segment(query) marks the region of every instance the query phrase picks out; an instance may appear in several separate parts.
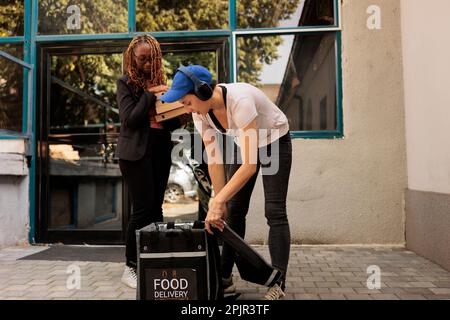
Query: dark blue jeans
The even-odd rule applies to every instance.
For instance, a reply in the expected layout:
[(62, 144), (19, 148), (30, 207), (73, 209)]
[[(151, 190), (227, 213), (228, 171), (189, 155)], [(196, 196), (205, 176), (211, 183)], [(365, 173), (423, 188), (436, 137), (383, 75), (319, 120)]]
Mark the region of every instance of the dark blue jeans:
[[(259, 149), (258, 164), (258, 170), (238, 193), (231, 199), (227, 202), (228, 213), (227, 222), (230, 227), (243, 238), (245, 237), (246, 221), (246, 216), (248, 212), (251, 195), (255, 184), (260, 167), (261, 167), (264, 191), (265, 207), (265, 215), (269, 228), (269, 249), (272, 265), (283, 272), (283, 280), (285, 279), (287, 270), (290, 250), (290, 231), (286, 209), (286, 200), (292, 160), (292, 149), (290, 133), (288, 133), (270, 145)], [(235, 253), (231, 247), (224, 243), (222, 257), (222, 273), (224, 278), (230, 278), (235, 259)], [(226, 180), (228, 181), (240, 167), (239, 163), (225, 164)], [(277, 161), (278, 169), (274, 175), (270, 167), (273, 163), (273, 161)], [(268, 163), (260, 156), (266, 154), (273, 159)], [(234, 145), (234, 155), (238, 157), (240, 155), (238, 147)], [(278, 142), (278, 149), (272, 145)]]

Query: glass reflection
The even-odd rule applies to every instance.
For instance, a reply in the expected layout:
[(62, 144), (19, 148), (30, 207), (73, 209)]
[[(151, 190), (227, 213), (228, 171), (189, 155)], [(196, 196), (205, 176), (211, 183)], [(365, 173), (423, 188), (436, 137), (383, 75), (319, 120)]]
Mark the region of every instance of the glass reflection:
[(108, 143), (90, 144), (80, 142), (76, 143), (49, 143), (50, 177), (50, 185), (49, 228), (65, 229), (122, 229), (122, 181), (119, 166), (110, 160), (107, 153)]
[(39, 10), (38, 33), (42, 35), (77, 34), (99, 34), (103, 33), (128, 32), (128, 0), (79, 0), (75, 2), (68, 0), (39, 0)]
[(212, 1), (208, 0), (136, 0), (136, 27), (138, 31), (146, 31), (150, 32), (157, 31), (173, 31), (223, 29), (228, 28), (228, 0), (216, 0)]
[(17, 36), (22, 36), (24, 33), (24, 0), (0, 0), (0, 37)]
[(102, 55), (97, 55), (52, 56), (51, 98), (52, 104), (50, 116), (51, 133), (59, 133), (71, 130), (70, 132), (89, 132), (93, 133), (118, 132), (119, 123), (118, 110), (116, 99), (116, 80), (121, 76), (122, 54), (114, 54)]
[[(3, 57), (0, 57), (0, 130), (7, 130), (17, 132), (22, 132), (23, 101), (23, 67)], [(23, 46), (14, 44), (0, 44), (0, 50), (5, 52), (19, 59), (23, 59)]]
[(311, 35), (253, 36), (243, 36), (238, 39), (238, 44), (254, 49), (250, 50), (238, 49), (238, 80), (249, 82), (259, 87), (288, 115), (291, 131), (332, 130), (336, 130), (336, 62), (335, 33), (329, 32)]
[(276, 1), (264, 0), (237, 0), (238, 28), (244, 29), (247, 28), (269, 28), (282, 27), (289, 28), (303, 26), (311, 26), (334, 25), (335, 19), (334, 0), (280, 0)]
[(56, 229), (97, 229), (122, 230), (122, 179), (117, 160), (114, 155), (120, 124), (116, 99), (116, 80), (121, 76), (122, 58), (121, 52), (111, 54), (96, 54), (51, 56), (51, 81), (49, 118), (50, 122), (49, 147), (49, 227)]

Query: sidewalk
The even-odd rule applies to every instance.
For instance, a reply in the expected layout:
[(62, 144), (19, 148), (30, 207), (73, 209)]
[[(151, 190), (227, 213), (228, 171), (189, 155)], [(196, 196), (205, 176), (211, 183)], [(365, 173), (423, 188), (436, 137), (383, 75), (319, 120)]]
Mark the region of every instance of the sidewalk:
[[(383, 247), (292, 246), (287, 282), (286, 299), (302, 300), (307, 299), (370, 299), (377, 300), (450, 299), (450, 273), (437, 265), (403, 248)], [(22, 260), (17, 259), (48, 249), (42, 245), (23, 248), (7, 248), (0, 250), (0, 300), (9, 299), (96, 299), (135, 299), (135, 291), (124, 286), (119, 282), (125, 264), (114, 262)], [(240, 300), (260, 299), (267, 288), (237, 279), (237, 291), (242, 293)], [(367, 289), (368, 276), (367, 267), (377, 265), (381, 271), (381, 289)], [(69, 276), (68, 267), (76, 265), (81, 269), (81, 289), (68, 289), (66, 284)], [(268, 260), (268, 246), (254, 246)]]

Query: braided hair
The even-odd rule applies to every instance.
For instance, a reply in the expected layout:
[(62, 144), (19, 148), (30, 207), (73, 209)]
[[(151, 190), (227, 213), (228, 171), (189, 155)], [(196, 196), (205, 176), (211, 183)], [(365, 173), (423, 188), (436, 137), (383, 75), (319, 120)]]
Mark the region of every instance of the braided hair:
[[(124, 54), (124, 70), (129, 79), (127, 84), (132, 84), (136, 89), (136, 91), (145, 90), (148, 85), (161, 85), (166, 83), (166, 82), (162, 60), (162, 54), (159, 42), (154, 37), (147, 35), (140, 35), (133, 38)], [(152, 54), (151, 71), (148, 75), (144, 75), (144, 73), (139, 70), (135, 58), (134, 48), (144, 43), (148, 44), (151, 49)]]

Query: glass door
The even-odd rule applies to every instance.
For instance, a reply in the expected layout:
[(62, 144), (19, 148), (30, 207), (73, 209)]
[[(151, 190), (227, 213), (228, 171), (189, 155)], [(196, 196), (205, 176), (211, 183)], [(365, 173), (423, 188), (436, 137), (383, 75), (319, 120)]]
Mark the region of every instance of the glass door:
[[(122, 74), (122, 55), (130, 40), (109, 42), (66, 43), (57, 45), (42, 46), (39, 51), (41, 56), (39, 122), (38, 164), (37, 169), (38, 227), (37, 242), (50, 242), (102, 244), (122, 244), (131, 207), (128, 199), (127, 188), (123, 183), (115, 152), (120, 125), (116, 94), (116, 81)], [(227, 80), (227, 39), (194, 39), (179, 41), (161, 40), (164, 53), (166, 70), (169, 80), (180, 64), (194, 63), (207, 65), (221, 82)], [(189, 168), (181, 161), (174, 161), (163, 211), (174, 219), (190, 213), (189, 219), (196, 218), (199, 209), (196, 183), (189, 174)], [(188, 180), (192, 182), (188, 190), (184, 190), (188, 184), (176, 182)]]

